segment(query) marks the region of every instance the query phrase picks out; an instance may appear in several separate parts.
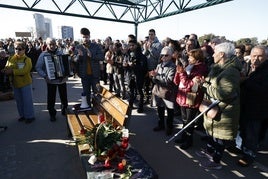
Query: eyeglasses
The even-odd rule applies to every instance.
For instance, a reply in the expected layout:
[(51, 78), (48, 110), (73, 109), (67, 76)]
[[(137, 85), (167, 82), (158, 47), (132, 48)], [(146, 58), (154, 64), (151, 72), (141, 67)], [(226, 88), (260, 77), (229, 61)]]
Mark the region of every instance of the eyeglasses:
[(164, 57), (162, 56), (167, 57), (170, 55), (166, 54), (161, 56)]
[(148, 35), (152, 36), (155, 34), (152, 33)]
[(24, 49), (20, 48), (15, 48), (15, 50), (22, 51)]

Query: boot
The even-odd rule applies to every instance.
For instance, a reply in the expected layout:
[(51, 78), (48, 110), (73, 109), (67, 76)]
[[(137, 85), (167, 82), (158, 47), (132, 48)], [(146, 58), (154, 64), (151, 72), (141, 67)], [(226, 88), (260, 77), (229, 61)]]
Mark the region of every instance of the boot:
[(180, 148), (184, 150), (185, 150), (191, 147), (193, 143), (193, 138), (192, 134), (186, 133), (186, 137), (184, 142), (180, 144)]
[(137, 112), (139, 113), (143, 113), (144, 109), (143, 111), (143, 99), (140, 99), (139, 106)]
[(167, 108), (167, 119), (166, 124), (167, 128), (166, 131), (166, 135), (168, 135), (168, 136), (172, 134), (173, 130), (173, 123), (174, 113), (174, 109), (171, 109)]
[(154, 129), (153, 127), (153, 131), (160, 131), (165, 129), (164, 122), (165, 108), (163, 107), (159, 107), (157, 108), (159, 120), (158, 123), (158, 127), (157, 125)]
[(175, 140), (174, 142), (178, 144), (181, 144), (185, 142), (186, 140), (186, 134), (187, 133), (183, 132), (180, 137)]
[(143, 107), (139, 107), (137, 111), (139, 113), (143, 113), (144, 109), (143, 111)]

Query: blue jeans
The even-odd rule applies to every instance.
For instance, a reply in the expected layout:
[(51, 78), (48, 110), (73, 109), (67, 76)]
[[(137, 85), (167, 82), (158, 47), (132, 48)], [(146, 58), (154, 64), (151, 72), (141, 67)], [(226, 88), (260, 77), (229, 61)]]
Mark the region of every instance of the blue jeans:
[(93, 87), (95, 83), (94, 82), (93, 76), (91, 75), (87, 75), (87, 76), (81, 79), (81, 81), (83, 89), (83, 94), (86, 95), (88, 105), (91, 106), (91, 93), (92, 87)]
[(20, 88), (14, 88), (14, 95), (16, 102), (18, 112), (20, 116), (26, 118), (26, 119), (33, 118), (35, 117), (34, 112), (33, 100), (32, 93), (32, 86), (31, 84)]

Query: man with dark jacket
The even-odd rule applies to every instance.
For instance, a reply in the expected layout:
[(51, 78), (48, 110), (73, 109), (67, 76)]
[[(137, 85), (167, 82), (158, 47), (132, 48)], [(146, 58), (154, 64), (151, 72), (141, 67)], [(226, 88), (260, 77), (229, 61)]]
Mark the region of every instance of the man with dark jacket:
[(93, 90), (94, 94), (97, 90), (95, 85), (98, 84), (100, 80), (100, 63), (104, 58), (104, 54), (102, 50), (99, 45), (90, 41), (90, 31), (86, 28), (81, 28), (80, 32), (82, 39), (82, 44), (81, 44), (76, 47), (77, 51), (74, 53), (76, 54), (75, 61), (76, 61), (78, 66), (77, 71), (78, 71), (78, 75), (81, 79), (82, 84), (83, 88), (83, 94), (86, 96), (88, 105), (91, 106), (91, 90)]
[(145, 55), (143, 55), (141, 49), (136, 40), (131, 40), (128, 42), (130, 53), (130, 57), (129, 62), (128, 64), (131, 72), (130, 73), (129, 81), (130, 95), (129, 103), (130, 107), (133, 107), (133, 105), (135, 98), (135, 91), (137, 91), (139, 95), (139, 101), (137, 113), (142, 113), (143, 111), (144, 95), (143, 90), (144, 79), (147, 72), (147, 59)]
[(268, 100), (268, 64), (266, 48), (263, 46), (255, 46), (251, 51), (250, 58), (251, 56), (251, 69), (247, 79), (244, 80), (241, 85), (241, 103), (240, 130), (240, 134), (242, 138), (242, 150), (244, 154), (242, 158), (238, 162), (239, 165), (244, 166), (248, 166), (253, 163), (256, 156), (258, 145), (261, 139), (261, 134), (266, 132), (267, 128), (268, 114), (267, 108)]

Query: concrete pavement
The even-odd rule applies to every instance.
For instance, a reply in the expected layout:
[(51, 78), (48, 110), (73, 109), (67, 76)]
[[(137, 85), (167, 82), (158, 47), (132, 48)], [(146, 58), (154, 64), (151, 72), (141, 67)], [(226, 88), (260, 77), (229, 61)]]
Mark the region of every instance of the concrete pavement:
[[(68, 138), (68, 130), (65, 117), (61, 115), (60, 111), (57, 114), (57, 122), (50, 122), (48, 113), (46, 109), (46, 88), (44, 80), (39, 78), (37, 74), (33, 74), (34, 81), (33, 85), (34, 89), (34, 100), (36, 119), (33, 123), (27, 124), (17, 121), (18, 116), (14, 100), (6, 101), (0, 101), (0, 124), (7, 125), (8, 129), (4, 132), (0, 132), (0, 179), (82, 179), (86, 178), (76, 147), (71, 142), (70, 138)], [(157, 116), (155, 108), (146, 106), (143, 114), (138, 114), (135, 109), (132, 112), (132, 116), (128, 127), (132, 133), (136, 134), (130, 138), (131, 144), (157, 172), (160, 179), (197, 178), (238, 178), (242, 177), (253, 178), (263, 178), (268, 177), (268, 142), (267, 136), (265, 143), (261, 145), (261, 150), (258, 154), (257, 160), (252, 167), (242, 168), (236, 165), (237, 155), (226, 151), (223, 160), (223, 168), (220, 170), (205, 170), (198, 165), (202, 159), (195, 155), (195, 151), (200, 149), (204, 144), (200, 137), (204, 134), (201, 132), (195, 132), (194, 141), (194, 146), (186, 151), (181, 150), (172, 142), (166, 145), (165, 141), (169, 139), (164, 132), (153, 132), (152, 129), (157, 123)], [(79, 102), (82, 89), (81, 84), (79, 79), (70, 78), (68, 82), (68, 97), (70, 106)], [(57, 102), (57, 109), (60, 109), (59, 96)], [(178, 118), (175, 118), (175, 125), (179, 124)]]

